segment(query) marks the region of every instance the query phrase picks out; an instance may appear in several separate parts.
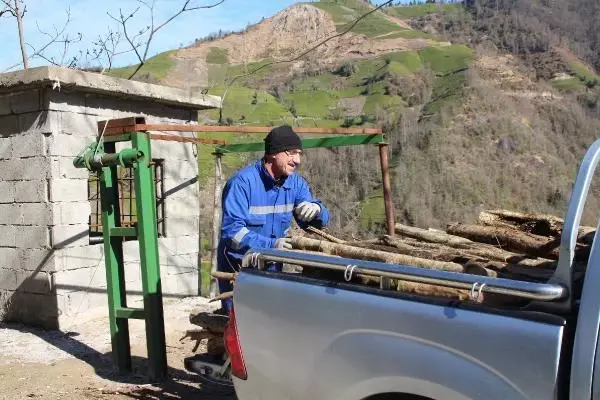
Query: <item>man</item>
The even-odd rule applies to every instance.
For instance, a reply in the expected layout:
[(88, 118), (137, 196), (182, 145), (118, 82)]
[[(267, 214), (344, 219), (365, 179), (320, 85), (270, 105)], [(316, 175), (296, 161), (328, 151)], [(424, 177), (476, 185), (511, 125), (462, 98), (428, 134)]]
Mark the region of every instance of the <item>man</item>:
[[(311, 195), (307, 182), (295, 172), (301, 162), (302, 148), (301, 138), (289, 126), (285, 125), (272, 129), (265, 139), (265, 155), (262, 159), (240, 170), (229, 179), (224, 188), (222, 198), (222, 219), (221, 238), (218, 245), (217, 268), (220, 272), (239, 272), (243, 256), (249, 248), (267, 248), (288, 249), (292, 248), (287, 235), (293, 216), (301, 228), (305, 229), (309, 225), (320, 228), (329, 223), (329, 212), (322, 202)], [(220, 294), (232, 290), (232, 284), (225, 280), (219, 280)], [(232, 303), (232, 299), (222, 300), (223, 310), (229, 313)], [(274, 270), (280, 270), (281, 265), (275, 265)]]

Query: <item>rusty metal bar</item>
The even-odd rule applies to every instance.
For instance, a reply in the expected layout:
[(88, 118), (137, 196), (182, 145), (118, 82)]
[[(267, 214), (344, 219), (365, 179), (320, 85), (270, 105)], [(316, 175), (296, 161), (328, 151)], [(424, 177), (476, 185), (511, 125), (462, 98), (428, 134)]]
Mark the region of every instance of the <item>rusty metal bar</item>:
[(395, 221), (393, 200), (389, 173), (388, 150), (388, 143), (380, 143), (378, 145), (379, 149), (380, 161), (383, 185), (384, 203), (385, 207), (386, 221), (388, 235), (394, 235), (395, 231)]
[(224, 145), (229, 143), (224, 140), (210, 139), (202, 138), (182, 137), (171, 135), (154, 134), (150, 134), (150, 138), (153, 140), (168, 141), (187, 143), (213, 144), (217, 144)]
[[(127, 125), (112, 125), (109, 123), (104, 133), (105, 136), (111, 136), (134, 132), (159, 131), (188, 132), (199, 132), (203, 133), (218, 132), (257, 133), (269, 133), (274, 128), (271, 126), (224, 126), (180, 124), (147, 124), (139, 123)], [(314, 134), (382, 134), (383, 130), (372, 128), (321, 128), (293, 127), (295, 133)]]

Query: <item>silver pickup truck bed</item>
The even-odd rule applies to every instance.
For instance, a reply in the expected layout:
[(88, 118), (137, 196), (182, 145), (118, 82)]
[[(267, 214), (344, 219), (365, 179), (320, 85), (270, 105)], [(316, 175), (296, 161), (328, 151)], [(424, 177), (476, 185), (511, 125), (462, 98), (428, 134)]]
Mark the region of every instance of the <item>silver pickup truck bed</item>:
[[(579, 400), (600, 399), (600, 358), (598, 354), (600, 315), (600, 241), (593, 242), (580, 296), (574, 296), (572, 266), (579, 226), (592, 177), (600, 159), (600, 139), (589, 148), (580, 166), (564, 222), (558, 264), (553, 277), (545, 284), (536, 284), (441, 271), (431, 271), (409, 266), (384, 264), (313, 255), (299, 256), (290, 252), (267, 249), (251, 249), (245, 256), (245, 267), (235, 281), (233, 331), (248, 375), (246, 379), (232, 378), (239, 400), (265, 399), (436, 400), (473, 399), (564, 399)], [(480, 304), (437, 300), (377, 288), (308, 278), (297, 274), (266, 272), (263, 266), (270, 261), (343, 271), (345, 275), (354, 271), (364, 274), (411, 281), (471, 289), (471, 293), (491, 293), (528, 299), (528, 305), (513, 309), (499, 309)]]

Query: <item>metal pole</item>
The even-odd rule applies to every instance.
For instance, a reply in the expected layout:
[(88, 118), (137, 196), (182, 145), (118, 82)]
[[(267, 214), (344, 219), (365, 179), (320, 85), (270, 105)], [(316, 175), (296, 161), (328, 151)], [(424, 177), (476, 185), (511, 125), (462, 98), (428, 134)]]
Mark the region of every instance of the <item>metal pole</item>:
[(388, 235), (394, 235), (395, 225), (394, 207), (392, 197), (392, 192), (389, 173), (388, 152), (388, 143), (378, 143), (379, 148), (380, 162), (382, 175), (386, 220)]
[[(211, 266), (211, 272), (215, 272), (217, 265), (217, 250), (220, 238), (221, 222), (221, 199), (223, 187), (222, 182), (222, 153), (215, 153), (215, 180), (214, 203), (213, 214), (212, 233)], [(216, 279), (211, 278), (210, 289), (210, 297), (213, 298), (217, 295), (217, 288)]]
[(137, 225), (141, 265), (144, 309), (146, 328), (147, 351), (149, 363), (149, 376), (152, 381), (161, 381), (167, 378), (167, 369), (166, 346), (163, 309), (161, 281), (159, 261), (156, 207), (156, 196), (150, 163), (151, 159), (151, 149), (150, 140), (147, 133), (141, 132), (132, 133), (133, 146), (144, 155), (134, 169), (134, 180), (136, 203)]

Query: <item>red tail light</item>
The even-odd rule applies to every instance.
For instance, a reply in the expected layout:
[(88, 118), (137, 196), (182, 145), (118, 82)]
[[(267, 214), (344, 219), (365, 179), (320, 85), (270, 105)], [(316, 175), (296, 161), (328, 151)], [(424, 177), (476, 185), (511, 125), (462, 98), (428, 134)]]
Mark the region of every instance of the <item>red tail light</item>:
[(231, 361), (231, 367), (232, 375), (240, 379), (245, 380), (247, 379), (247, 373), (242, 351), (240, 346), (234, 309), (232, 309), (230, 313), (229, 320), (226, 326), (224, 334), (225, 343), (225, 347)]

